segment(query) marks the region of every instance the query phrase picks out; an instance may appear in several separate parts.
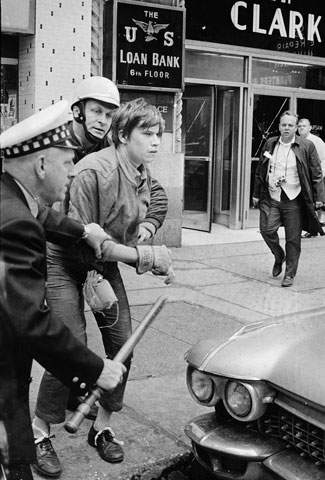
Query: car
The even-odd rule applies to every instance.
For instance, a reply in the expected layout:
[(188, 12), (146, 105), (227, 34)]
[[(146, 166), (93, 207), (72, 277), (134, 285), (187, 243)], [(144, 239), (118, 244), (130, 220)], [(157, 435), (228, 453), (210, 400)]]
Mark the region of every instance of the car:
[(246, 325), (228, 338), (220, 340), (212, 337), (198, 342), (184, 355), (187, 362), (187, 384), (190, 394), (196, 402), (209, 408), (210, 412), (189, 420), (184, 431), (191, 441), (193, 453), (198, 462), (216, 478), (226, 480), (325, 480), (325, 308), (313, 312), (283, 316), (276, 319)]

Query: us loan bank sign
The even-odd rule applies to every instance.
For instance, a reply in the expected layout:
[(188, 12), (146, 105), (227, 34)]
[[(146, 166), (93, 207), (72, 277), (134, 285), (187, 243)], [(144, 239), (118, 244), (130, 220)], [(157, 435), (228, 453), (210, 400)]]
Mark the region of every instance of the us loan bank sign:
[(113, 26), (113, 33), (110, 44), (109, 38), (104, 34), (104, 38), (108, 40), (104, 46), (104, 60), (109, 59), (110, 49), (112, 52), (112, 59), (111, 63), (112, 75), (106, 74), (115, 81), (117, 85), (149, 89), (158, 89), (168, 91), (174, 91), (181, 90), (183, 86), (184, 27), (185, 9), (170, 7), (149, 3), (121, 0), (115, 0), (112, 9), (107, 9), (105, 14), (106, 24), (105, 30), (109, 29), (108, 22)]

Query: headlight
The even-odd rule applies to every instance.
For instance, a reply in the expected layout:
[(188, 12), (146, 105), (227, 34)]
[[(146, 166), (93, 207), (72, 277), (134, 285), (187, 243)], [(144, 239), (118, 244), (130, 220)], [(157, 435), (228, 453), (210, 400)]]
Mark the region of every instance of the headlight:
[(250, 413), (252, 406), (252, 399), (250, 393), (246, 387), (242, 383), (231, 381), (227, 383), (225, 391), (225, 401), (228, 407), (236, 416), (241, 417), (246, 417)]
[(187, 381), (189, 390), (192, 395), (197, 402), (206, 405), (211, 405), (217, 402), (211, 403), (215, 396), (215, 385), (212, 379), (209, 375), (196, 369), (188, 368)]
[(262, 381), (246, 382), (234, 380), (228, 380), (224, 388), (223, 397), (225, 407), (229, 414), (238, 420), (248, 422), (261, 417), (265, 413), (268, 403), (272, 403), (275, 396), (275, 391), (269, 387), (266, 383)]

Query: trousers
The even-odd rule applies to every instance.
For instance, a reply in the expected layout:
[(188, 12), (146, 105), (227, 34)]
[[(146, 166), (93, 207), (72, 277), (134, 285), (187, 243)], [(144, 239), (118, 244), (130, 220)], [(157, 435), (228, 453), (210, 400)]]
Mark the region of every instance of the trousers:
[(260, 231), (263, 238), (274, 256), (276, 261), (281, 261), (283, 257), (284, 253), (279, 241), (278, 230), (280, 226), (284, 226), (285, 234), (286, 276), (295, 277), (297, 271), (301, 250), (302, 215), (302, 200), (299, 194), (294, 200), (289, 200), (287, 196), (283, 194), (280, 201), (271, 199), (269, 203), (261, 202), (260, 207)]
[[(60, 247), (49, 244), (47, 257), (48, 269), (47, 300), (53, 315), (57, 315), (72, 331), (75, 336), (83, 343), (87, 345), (86, 324), (86, 319), (84, 311), (84, 301), (82, 289), (88, 271), (94, 269), (94, 265), (84, 264), (71, 257)], [(101, 333), (104, 349), (108, 359), (112, 359), (132, 333), (130, 308), (122, 278), (116, 262), (108, 262), (100, 265), (99, 271), (110, 283), (118, 300), (118, 304), (113, 304), (110, 310), (93, 313)], [(70, 392), (69, 388), (46, 370), (41, 380), (36, 405), (35, 414), (49, 423), (60, 423), (65, 421), (65, 413)], [(98, 402), (109, 412), (122, 410), (124, 393), (131, 364), (132, 354), (125, 363), (127, 370), (121, 383), (111, 392), (104, 392)]]

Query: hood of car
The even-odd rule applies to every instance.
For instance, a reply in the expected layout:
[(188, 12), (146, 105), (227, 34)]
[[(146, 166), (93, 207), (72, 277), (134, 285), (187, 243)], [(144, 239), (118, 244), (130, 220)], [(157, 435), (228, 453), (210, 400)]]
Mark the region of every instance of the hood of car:
[(203, 371), (222, 376), (245, 380), (265, 380), (295, 394), (319, 404), (325, 407), (325, 350), (324, 346), (325, 332), (325, 309), (324, 312), (307, 316), (298, 315), (294, 318), (289, 316), (274, 322), (252, 324), (242, 328), (226, 341), (221, 342), (216, 339), (211, 338), (201, 341), (189, 350), (186, 357), (188, 363)]

